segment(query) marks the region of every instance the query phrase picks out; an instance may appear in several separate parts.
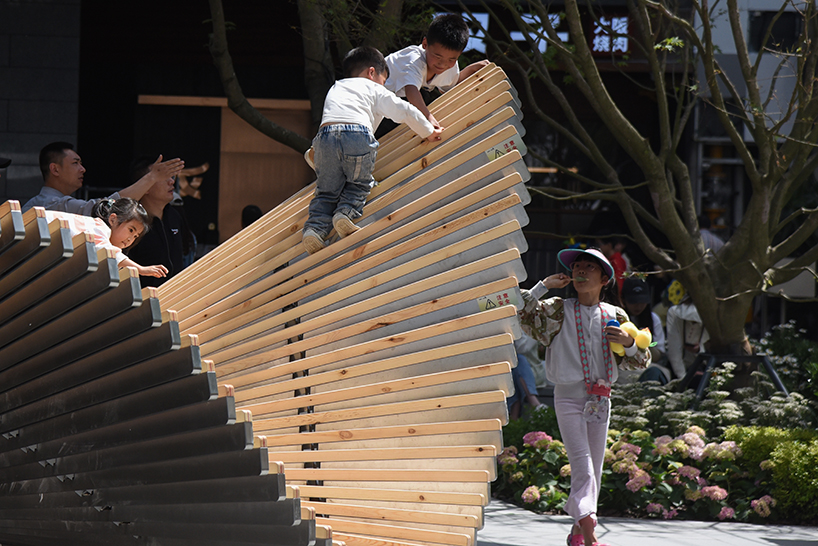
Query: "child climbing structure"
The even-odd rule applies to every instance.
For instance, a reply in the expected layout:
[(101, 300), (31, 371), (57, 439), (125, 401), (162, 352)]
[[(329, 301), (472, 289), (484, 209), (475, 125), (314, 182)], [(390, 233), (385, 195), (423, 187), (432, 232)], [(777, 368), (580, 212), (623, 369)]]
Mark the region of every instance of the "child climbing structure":
[(312, 255), (305, 254), (300, 238), (313, 186), (307, 187), (157, 289), (140, 289), (132, 271), (119, 275), (109, 256), (95, 254), (86, 240), (70, 240), (57, 221), (48, 226), (35, 210), (22, 216), (16, 203), (8, 202), (0, 210), (0, 544), (34, 544), (213, 544), (473, 545), (489, 500), (511, 381), (523, 267), (527, 167), (518, 98), (501, 69), (490, 64), (429, 106), (445, 130), (442, 142), (423, 142), (402, 126), (382, 138), (374, 175), (377, 180), (355, 232)]

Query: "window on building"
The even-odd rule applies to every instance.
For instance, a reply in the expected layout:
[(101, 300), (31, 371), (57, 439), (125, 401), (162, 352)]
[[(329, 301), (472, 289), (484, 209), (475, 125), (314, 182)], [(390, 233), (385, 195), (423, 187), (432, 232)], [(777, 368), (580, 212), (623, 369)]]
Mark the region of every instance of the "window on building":
[[(783, 51), (792, 50), (797, 43), (802, 30), (803, 19), (798, 12), (783, 12), (773, 26), (770, 37), (764, 47), (777, 51)], [(763, 41), (767, 30), (778, 12), (772, 11), (751, 11), (750, 17), (748, 46), (753, 53), (761, 50)]]

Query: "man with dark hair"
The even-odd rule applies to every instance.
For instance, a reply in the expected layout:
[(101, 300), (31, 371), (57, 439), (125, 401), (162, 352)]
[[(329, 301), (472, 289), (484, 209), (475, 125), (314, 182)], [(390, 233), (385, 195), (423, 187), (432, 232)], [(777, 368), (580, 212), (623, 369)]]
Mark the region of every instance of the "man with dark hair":
[[(54, 142), (47, 145), (40, 151), (39, 166), (45, 182), (38, 195), (27, 201), (22, 208), (23, 213), (36, 205), (51, 210), (90, 216), (94, 206), (100, 199), (85, 200), (71, 197), (72, 194), (81, 188), (86, 170), (72, 144), (67, 142)], [(142, 196), (157, 180), (161, 180), (169, 176), (175, 176), (184, 166), (184, 162), (178, 158), (162, 162), (161, 154), (144, 176), (130, 186), (107, 197), (114, 200), (127, 197), (139, 200)]]
[[(185, 255), (194, 251), (195, 244), (192, 234), (182, 213), (174, 206), (170, 204), (174, 197), (175, 175), (160, 179), (150, 186), (139, 201), (151, 217), (150, 229), (127, 253), (132, 260), (138, 263), (164, 264), (168, 271), (167, 276), (162, 278), (140, 276), (141, 286), (158, 286), (180, 272), (185, 266)], [(130, 180), (141, 180), (150, 173), (153, 163), (149, 158), (141, 158), (131, 166)]]

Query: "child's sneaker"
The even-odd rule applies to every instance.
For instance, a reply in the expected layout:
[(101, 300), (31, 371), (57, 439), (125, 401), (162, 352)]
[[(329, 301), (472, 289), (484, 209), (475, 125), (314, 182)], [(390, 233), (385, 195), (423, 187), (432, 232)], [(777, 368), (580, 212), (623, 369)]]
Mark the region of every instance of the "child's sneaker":
[(311, 228), (306, 228), (303, 233), (302, 238), (302, 242), (306, 250), (309, 254), (313, 254), (325, 248), (325, 242), (321, 236)]
[(315, 154), (314, 148), (310, 147), (304, 154), (304, 158), (308, 165), (314, 170), (315, 170), (314, 158), (314, 154)]
[(585, 541), (582, 534), (573, 535), (575, 534), (569, 534), (566, 541), (568, 546), (585, 546)]
[(335, 213), (332, 219), (332, 223), (339, 236), (343, 238), (354, 233), (360, 229), (359, 227), (355, 225), (349, 217), (342, 213)]

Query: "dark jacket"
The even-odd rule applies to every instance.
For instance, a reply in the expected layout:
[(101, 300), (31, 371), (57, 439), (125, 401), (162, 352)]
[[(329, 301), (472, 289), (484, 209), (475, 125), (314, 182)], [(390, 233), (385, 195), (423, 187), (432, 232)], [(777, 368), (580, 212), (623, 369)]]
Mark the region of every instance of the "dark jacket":
[(144, 235), (134, 247), (127, 251), (127, 255), (139, 265), (146, 266), (162, 264), (168, 269), (168, 277), (161, 278), (140, 276), (141, 285), (157, 287), (180, 272), (184, 268), (183, 249), (184, 234), (187, 227), (184, 219), (180, 212), (170, 204), (163, 209), (163, 219), (155, 217), (148, 233)]

